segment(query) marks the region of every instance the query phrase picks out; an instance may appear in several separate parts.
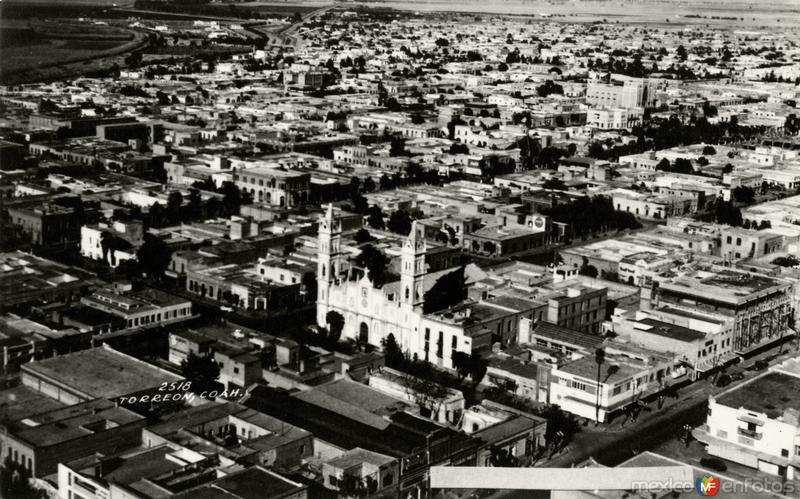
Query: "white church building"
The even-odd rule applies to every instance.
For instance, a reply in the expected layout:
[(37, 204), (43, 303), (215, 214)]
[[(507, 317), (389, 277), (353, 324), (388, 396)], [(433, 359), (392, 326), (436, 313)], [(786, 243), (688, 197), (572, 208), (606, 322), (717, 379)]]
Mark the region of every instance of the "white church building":
[[(491, 348), (492, 331), (470, 320), (470, 307), (460, 307), (458, 312), (423, 314), (424, 295), (440, 277), (457, 269), (453, 268), (427, 274), (425, 261), (426, 247), (422, 227), (413, 222), (410, 234), (403, 244), (401, 254), (401, 275), (399, 281), (388, 282), (379, 288), (375, 287), (365, 273), (354, 272), (342, 251), (342, 224), (334, 215), (332, 206), (329, 206), (319, 225), (317, 277), (318, 281), (317, 324), (323, 327), (327, 327), (326, 314), (333, 309), (344, 317), (343, 338), (363, 341), (379, 347), (385, 338), (392, 334), (403, 351), (422, 360), (426, 360), (441, 368), (452, 369), (452, 355), (458, 351), (470, 354), (475, 350)], [(466, 274), (473, 274), (482, 272), (475, 266), (469, 265)]]

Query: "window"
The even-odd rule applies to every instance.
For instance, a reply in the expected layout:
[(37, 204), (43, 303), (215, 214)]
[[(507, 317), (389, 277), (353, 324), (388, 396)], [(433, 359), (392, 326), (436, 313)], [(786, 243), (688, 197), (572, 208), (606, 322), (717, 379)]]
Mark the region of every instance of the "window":
[(239, 369), (238, 367), (234, 367), (233, 372), (234, 370), (234, 374), (238, 374), (239, 373)]
[(789, 457), (789, 450), (787, 449), (781, 449), (781, 456), (784, 457)]
[(305, 452), (305, 445), (303, 444), (302, 443), (299, 447), (299, 454), (302, 456)]

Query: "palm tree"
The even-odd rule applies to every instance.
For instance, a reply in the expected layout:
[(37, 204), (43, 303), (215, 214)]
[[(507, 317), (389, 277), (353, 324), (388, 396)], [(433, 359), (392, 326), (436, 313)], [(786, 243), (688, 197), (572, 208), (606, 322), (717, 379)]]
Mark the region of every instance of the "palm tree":
[(599, 423), (600, 391), (600, 383), (601, 367), (605, 360), (605, 352), (602, 348), (598, 348), (595, 353), (595, 359), (597, 366), (597, 375), (596, 379), (597, 383), (596, 390), (595, 418), (595, 425), (596, 427)]

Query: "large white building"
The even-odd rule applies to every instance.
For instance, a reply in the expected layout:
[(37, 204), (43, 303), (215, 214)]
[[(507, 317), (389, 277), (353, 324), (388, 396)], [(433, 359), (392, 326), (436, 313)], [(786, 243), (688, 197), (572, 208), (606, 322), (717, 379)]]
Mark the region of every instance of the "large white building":
[(694, 430), (695, 437), (706, 445), (709, 454), (742, 464), (792, 481), (800, 478), (800, 388), (800, 363), (796, 357), (767, 372), (716, 396), (710, 397), (706, 424)]
[(607, 82), (595, 81), (588, 82), (586, 100), (588, 105), (595, 107), (645, 108), (654, 106), (656, 102), (656, 85), (652, 82), (645, 79), (632, 79), (624, 82), (616, 81)]

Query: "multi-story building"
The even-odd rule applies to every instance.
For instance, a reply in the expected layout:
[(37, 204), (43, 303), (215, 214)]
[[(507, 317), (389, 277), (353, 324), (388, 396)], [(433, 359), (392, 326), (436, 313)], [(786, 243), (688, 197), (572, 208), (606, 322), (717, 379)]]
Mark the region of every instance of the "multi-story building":
[(648, 350), (630, 348), (625, 345), (606, 344), (604, 348), (606, 354), (602, 364), (598, 365), (594, 355), (585, 356), (552, 370), (550, 378), (550, 403), (558, 404), (562, 409), (590, 420), (603, 422), (632, 404), (637, 404), (641, 397), (653, 394), (665, 389), (670, 379), (683, 374), (683, 368), (679, 367), (670, 356), (663, 356)]
[(25, 308), (36, 302), (40, 303), (58, 300), (68, 302), (77, 299), (88, 290), (93, 283), (95, 275), (74, 267), (70, 267), (42, 258), (18, 251), (0, 254), (0, 310)]
[(640, 109), (631, 109), (617, 107), (605, 109), (590, 109), (587, 113), (587, 118), (586, 125), (590, 127), (605, 130), (609, 130), (630, 129), (640, 124), (643, 116), (643, 114)]
[(743, 258), (757, 258), (780, 251), (783, 246), (783, 236), (779, 234), (765, 230), (760, 231), (733, 227), (726, 227), (723, 231), (720, 247), (720, 256), (727, 261), (737, 260)]
[(587, 286), (575, 285), (567, 288), (554, 295), (547, 298), (546, 321), (556, 325), (583, 332), (600, 334), (600, 327), (605, 318), (607, 295), (607, 288), (592, 288)]
[(642, 310), (667, 309), (687, 312), (696, 311), (717, 316), (722, 320), (733, 320), (733, 352), (741, 354), (777, 341), (787, 334), (793, 334), (789, 328), (790, 320), (794, 315), (795, 301), (792, 283), (779, 278), (716, 266), (698, 264), (686, 268), (677, 275), (664, 274), (656, 278), (651, 288), (643, 288), (641, 299)]
[(337, 457), (322, 464), (322, 472), (323, 484), (326, 488), (347, 496), (354, 493), (358, 490), (363, 490), (370, 494), (384, 495), (385, 497), (397, 495), (399, 468), (399, 461), (393, 457), (359, 448), (354, 448)]
[(40, 478), (57, 472), (59, 463), (86, 457), (98, 452), (107, 453), (135, 447), (141, 443), (142, 429), (146, 423), (146, 418), (127, 409), (117, 406), (114, 402), (102, 399), (98, 399), (30, 416), (24, 420), (9, 422), (0, 438), (0, 452), (22, 467), (34, 477)]
[(135, 292), (129, 290), (111, 289), (97, 289), (89, 296), (82, 298), (82, 303), (88, 306), (119, 317), (125, 320), (126, 328), (171, 323), (186, 320), (192, 317), (192, 302), (154, 289), (150, 288), (144, 290)]
[(105, 499), (111, 497), (145, 497), (140, 494), (143, 488), (152, 487), (168, 497), (181, 493), (198, 485), (216, 479), (218, 462), (214, 456), (208, 456), (187, 448), (164, 445), (148, 448), (137, 448), (127, 451), (104, 454), (98, 453), (82, 458), (70, 461), (58, 462), (58, 497), (63, 498)]
[(27, 207), (23, 206), (9, 208), (8, 212), (11, 223), (20, 226), (25, 234), (29, 236), (33, 244), (50, 247), (64, 247), (76, 244), (80, 237), (81, 217), (75, 209), (54, 204)]
[(314, 456), (314, 436), (309, 432), (269, 415), (233, 402), (215, 404), (205, 404), (176, 412), (149, 426), (142, 433), (142, 444), (147, 447), (155, 447), (163, 445), (179, 445), (196, 448), (215, 449), (222, 465), (229, 466), (236, 464), (261, 465), (278, 469), (295, 469), (305, 460)]
[(800, 364), (795, 357), (758, 376), (709, 399), (706, 423), (693, 431), (694, 436), (706, 445), (709, 454), (778, 476), (785, 480), (797, 480), (800, 476), (800, 400)]
[(655, 85), (647, 80), (634, 79), (623, 82), (613, 81), (612, 82), (590, 81), (587, 87), (586, 101), (588, 105), (595, 107), (624, 108), (645, 108), (654, 107), (656, 100)]
[(310, 174), (289, 170), (282, 168), (257, 167), (234, 171), (233, 177), (234, 183), (241, 191), (250, 193), (254, 202), (270, 204), (282, 207), (293, 207), (305, 205), (309, 198), (310, 188)]

